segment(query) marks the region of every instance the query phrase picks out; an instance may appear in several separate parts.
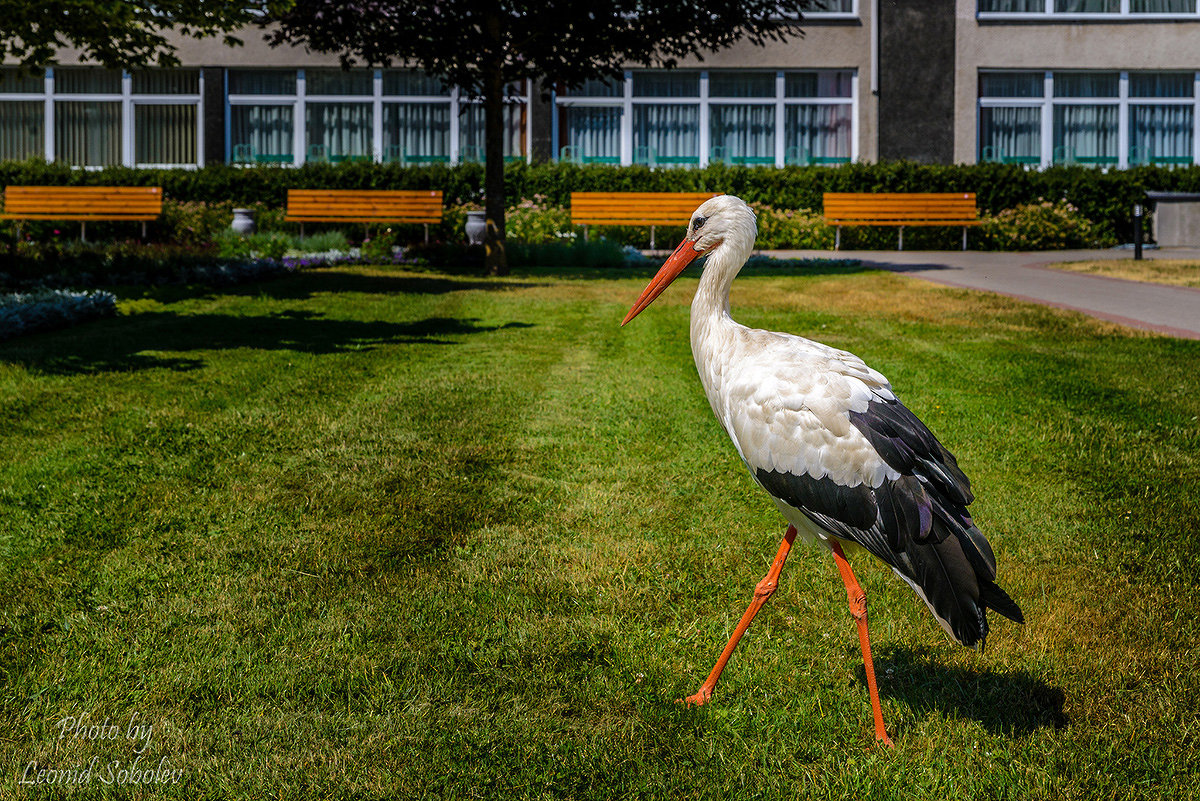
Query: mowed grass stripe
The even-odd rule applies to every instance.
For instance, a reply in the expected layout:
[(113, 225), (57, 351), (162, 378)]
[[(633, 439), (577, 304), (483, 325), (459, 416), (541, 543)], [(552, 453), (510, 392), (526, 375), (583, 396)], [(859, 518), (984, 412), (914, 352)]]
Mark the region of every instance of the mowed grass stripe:
[(313, 272), (219, 296), (160, 290), (125, 304), (126, 317), (0, 346), (0, 444), (21, 455), (4, 466), (0, 657), (13, 740), (0, 742), (10, 789), (30, 759), (62, 766), (118, 757), (107, 744), (56, 741), (55, 721), (75, 711), (127, 720), (132, 710), (162, 725), (152, 753), (186, 768), (185, 780), (164, 796), (203, 797), (652, 796), (1171, 797), (1195, 769), (1195, 568), (1197, 440), (1196, 346), (1002, 298), (939, 288), (882, 273), (752, 273), (734, 286), (734, 316), (750, 324), (802, 333), (857, 352), (892, 379), (900, 394), (958, 455), (980, 495), (972, 511), (997, 548), (1002, 580), (1027, 611), (1026, 627), (996, 620), (986, 655), (952, 647), (903, 583), (859, 558), (855, 565), (870, 595), (886, 716), (901, 746), (895, 755), (873, 750), (856, 641), (836, 574), (824, 555), (801, 548), (725, 675), (713, 706), (689, 712), (672, 703), (701, 682), (767, 565), (784, 527), (769, 501), (752, 483), (704, 401), (687, 346), (687, 277), (624, 330), (617, 324), (647, 277), (612, 271), (599, 280), (547, 274), (494, 281), (361, 267)]

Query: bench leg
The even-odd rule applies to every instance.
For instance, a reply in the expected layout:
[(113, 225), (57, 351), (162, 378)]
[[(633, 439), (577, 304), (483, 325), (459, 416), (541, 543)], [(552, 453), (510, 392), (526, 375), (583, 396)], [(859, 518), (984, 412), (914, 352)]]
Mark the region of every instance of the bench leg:
[(904, 226), (899, 226), (898, 233), (898, 250), (901, 251), (903, 250), (903, 244)]
[(650, 250), (654, 251), (655, 247), (655, 226), (651, 224), (650, 229)]
[(429, 237), (429, 224), (425, 222), (424, 227), (424, 241), (427, 246), (430, 240)]
[(962, 250), (965, 251), (967, 250), (968, 238), (968, 229), (965, 225), (963, 228), (962, 241)]
[(841, 233), (841, 227), (840, 225), (836, 227), (835, 240), (835, 246), (834, 251), (840, 251)]
[(86, 235), (86, 220), (81, 222), (81, 242), (87, 242)]

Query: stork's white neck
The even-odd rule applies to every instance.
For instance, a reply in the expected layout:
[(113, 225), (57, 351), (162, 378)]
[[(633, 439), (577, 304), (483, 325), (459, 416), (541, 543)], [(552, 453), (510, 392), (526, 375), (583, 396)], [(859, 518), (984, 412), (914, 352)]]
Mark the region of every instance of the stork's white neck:
[(728, 239), (712, 251), (708, 257), (696, 292), (691, 305), (690, 337), (693, 355), (698, 373), (707, 395), (719, 419), (723, 419), (723, 414), (717, 407), (716, 393), (720, 386), (723, 363), (731, 356), (730, 347), (737, 338), (737, 330), (745, 328), (733, 320), (730, 313), (729, 297), (731, 284), (749, 256), (753, 241), (751, 237), (750, 247), (739, 247), (737, 243)]

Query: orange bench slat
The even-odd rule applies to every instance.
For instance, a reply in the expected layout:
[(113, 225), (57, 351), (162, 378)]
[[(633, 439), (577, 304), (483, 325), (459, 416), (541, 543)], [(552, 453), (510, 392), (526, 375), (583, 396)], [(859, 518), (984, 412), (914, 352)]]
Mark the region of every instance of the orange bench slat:
[(5, 210), (2, 217), (8, 219), (80, 220), (152, 221), (162, 213), (162, 187), (104, 187), (10, 186), (5, 189)]

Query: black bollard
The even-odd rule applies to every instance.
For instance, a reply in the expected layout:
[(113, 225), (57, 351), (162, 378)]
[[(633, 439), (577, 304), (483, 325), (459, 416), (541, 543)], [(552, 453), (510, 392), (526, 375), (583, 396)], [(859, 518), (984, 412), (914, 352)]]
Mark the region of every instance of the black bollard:
[(1134, 254), (1134, 260), (1143, 260), (1142, 246), (1143, 232), (1142, 220), (1143, 222), (1143, 206), (1140, 204), (1135, 204), (1133, 210)]

